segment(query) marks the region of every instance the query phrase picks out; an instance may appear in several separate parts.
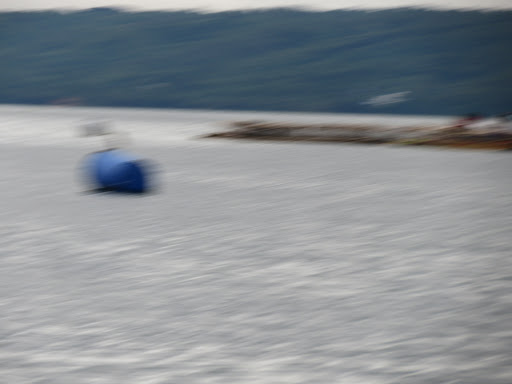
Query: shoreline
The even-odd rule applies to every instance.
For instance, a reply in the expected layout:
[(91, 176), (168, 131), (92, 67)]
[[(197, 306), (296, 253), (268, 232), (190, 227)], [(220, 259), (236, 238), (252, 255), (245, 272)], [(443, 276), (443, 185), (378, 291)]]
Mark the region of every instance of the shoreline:
[(235, 121), (230, 124), (231, 129), (226, 131), (213, 133), (201, 136), (205, 138), (247, 139), (252, 140), (275, 141), (326, 142), (362, 144), (376, 144), (426, 146), (446, 147), (463, 149), (496, 150), (512, 150), (512, 130), (508, 130), (499, 125), (491, 125), (484, 127), (473, 127), (456, 124), (445, 126), (427, 126), (389, 127), (381, 125), (345, 124), (308, 124), (282, 123), (263, 121)]

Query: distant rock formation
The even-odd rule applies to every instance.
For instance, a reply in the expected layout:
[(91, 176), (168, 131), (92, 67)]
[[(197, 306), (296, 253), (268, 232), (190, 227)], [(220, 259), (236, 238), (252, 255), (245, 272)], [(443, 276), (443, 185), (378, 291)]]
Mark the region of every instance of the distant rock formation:
[(377, 125), (345, 124), (310, 124), (306, 125), (257, 121), (241, 121), (232, 123), (233, 129), (223, 132), (215, 133), (204, 136), (210, 138), (252, 139), (265, 140), (334, 142), (377, 144), (422, 145), (442, 146), (473, 149), (512, 150), (512, 127), (502, 119), (500, 123), (489, 123), (486, 127), (481, 120), (478, 125), (461, 124), (457, 121), (453, 125), (434, 127), (416, 126), (391, 128)]

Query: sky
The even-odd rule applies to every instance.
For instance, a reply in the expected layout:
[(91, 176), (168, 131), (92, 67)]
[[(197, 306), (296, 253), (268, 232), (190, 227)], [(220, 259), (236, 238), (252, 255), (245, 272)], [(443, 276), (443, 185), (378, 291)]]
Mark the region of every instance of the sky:
[(0, 10), (76, 9), (98, 7), (109, 7), (122, 8), (135, 11), (140, 10), (171, 10), (188, 9), (208, 11), (220, 11), (238, 9), (250, 9), (280, 7), (299, 7), (304, 9), (319, 10), (355, 8), (365, 8), (376, 9), (400, 7), (414, 7), (444, 9), (507, 9), (512, 10), (512, 0), (319, 0), (184, 0), (0, 0)]

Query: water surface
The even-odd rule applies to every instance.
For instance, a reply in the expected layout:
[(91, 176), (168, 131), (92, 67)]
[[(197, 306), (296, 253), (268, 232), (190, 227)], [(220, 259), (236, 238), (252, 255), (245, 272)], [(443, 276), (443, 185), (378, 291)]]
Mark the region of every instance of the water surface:
[[(329, 115), (0, 106), (0, 158), (3, 169), (0, 187), (0, 381), (7, 383), (405, 383), (510, 383), (512, 379), (512, 270), (511, 266), (512, 212), (510, 153), (501, 152), (336, 144), (247, 142), (197, 139), (199, 135), (226, 128), (225, 121), (268, 118), (302, 122), (338, 122), (372, 120), (379, 116)], [(76, 127), (90, 120), (108, 120), (117, 129), (129, 132), (131, 149), (158, 164), (159, 190), (150, 196), (84, 193), (79, 164), (84, 155), (102, 145), (98, 138), (79, 138)], [(387, 123), (442, 122), (448, 118), (386, 117)]]

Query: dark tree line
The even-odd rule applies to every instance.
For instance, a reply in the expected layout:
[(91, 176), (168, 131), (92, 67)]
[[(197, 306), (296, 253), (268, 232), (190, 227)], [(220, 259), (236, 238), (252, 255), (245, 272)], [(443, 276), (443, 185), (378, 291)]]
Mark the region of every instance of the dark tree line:
[[(403, 9), (370, 12), (357, 11), (306, 12), (287, 9), (203, 14), (191, 12), (151, 12), (133, 13), (103, 8), (69, 13), (47, 12), (18, 12), (0, 13), (0, 103), (44, 104), (72, 100), (88, 105), (220, 109), (441, 114), (464, 114), (470, 112), (496, 114), (512, 110), (512, 12), (438, 11)], [(363, 103), (374, 96), (409, 91), (403, 102)]]

